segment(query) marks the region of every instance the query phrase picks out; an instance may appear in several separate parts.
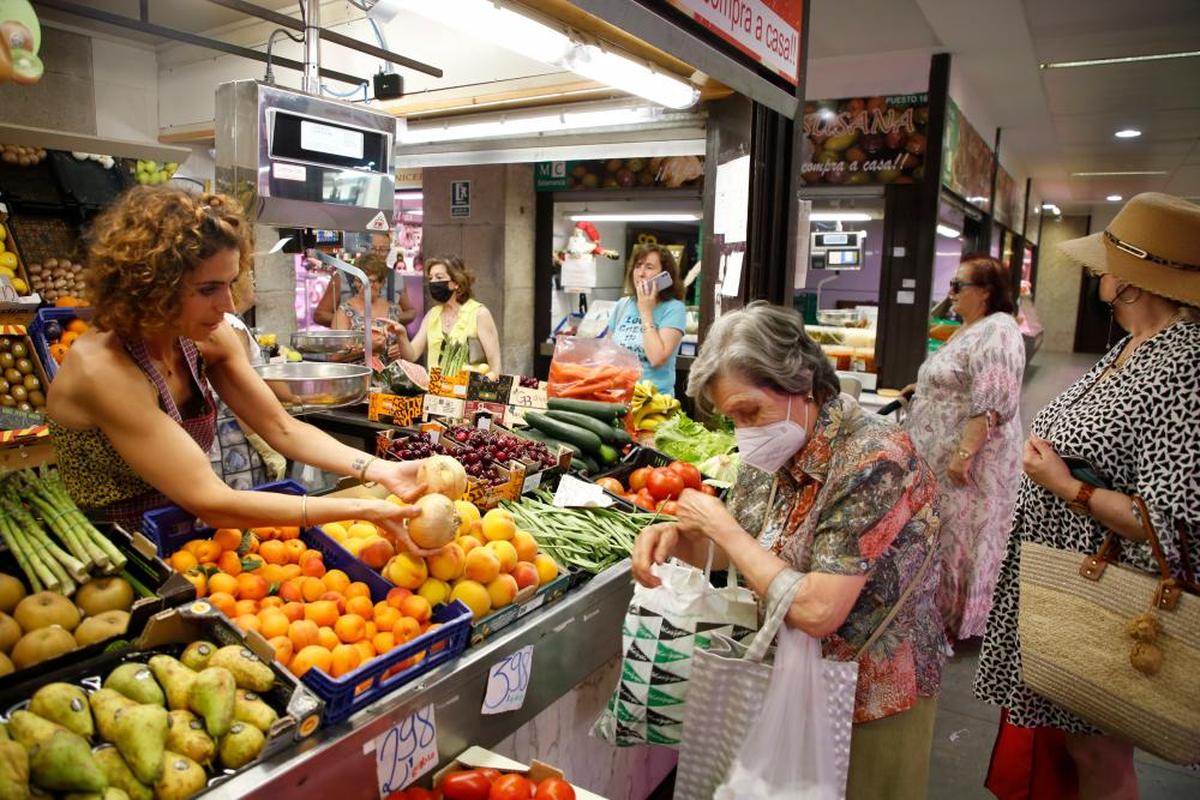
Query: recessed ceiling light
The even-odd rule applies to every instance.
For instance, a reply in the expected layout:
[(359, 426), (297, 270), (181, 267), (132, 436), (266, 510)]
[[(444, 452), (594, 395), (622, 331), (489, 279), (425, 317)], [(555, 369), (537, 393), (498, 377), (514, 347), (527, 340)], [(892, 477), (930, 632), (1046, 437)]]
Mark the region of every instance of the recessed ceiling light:
[(1140, 137), (1142, 133), (1140, 130), (1132, 128), (1126, 128), (1117, 131), (1113, 134), (1117, 138), (1124, 139), (1128, 139)]
[(1200, 56), (1200, 51), (1182, 51), (1175, 52), (1123, 57), (1093, 59), (1057, 62), (1048, 62), (1039, 64), (1041, 69), (1054, 69), (1132, 63), (1195, 57)]
[(1158, 176), (1167, 175), (1168, 171), (1086, 171), (1082, 172), (1072, 172), (1071, 177), (1115, 177), (1138, 176)]
[(1107, 201), (1112, 202), (1119, 202), (1123, 199), (1122, 195), (1118, 194), (1111, 194), (1106, 197)]

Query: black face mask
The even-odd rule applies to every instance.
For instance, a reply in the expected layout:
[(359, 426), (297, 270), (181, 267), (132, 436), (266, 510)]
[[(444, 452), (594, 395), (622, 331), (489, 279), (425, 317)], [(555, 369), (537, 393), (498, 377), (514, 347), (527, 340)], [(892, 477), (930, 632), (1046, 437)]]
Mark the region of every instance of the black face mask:
[(433, 300), (440, 303), (444, 303), (451, 298), (453, 293), (451, 289), (448, 281), (430, 281), (429, 286), (430, 294)]

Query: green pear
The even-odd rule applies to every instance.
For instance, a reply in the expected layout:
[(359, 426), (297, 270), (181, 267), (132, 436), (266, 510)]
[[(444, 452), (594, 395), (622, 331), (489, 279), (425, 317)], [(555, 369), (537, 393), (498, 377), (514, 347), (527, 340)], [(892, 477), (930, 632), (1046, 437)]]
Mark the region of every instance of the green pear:
[(96, 731), (91, 710), (86, 693), (79, 687), (65, 683), (52, 683), (39, 688), (32, 698), (29, 710), (45, 719), (59, 724), (85, 738), (90, 740)]
[(105, 746), (93, 751), (93, 758), (105, 774), (110, 786), (118, 788), (125, 792), (132, 800), (154, 800), (152, 788), (140, 782), (134, 774), (127, 763), (116, 748), (111, 746)]
[(165, 706), (165, 697), (163, 691), (155, 680), (152, 672), (146, 664), (135, 662), (129, 662), (119, 666), (111, 672), (104, 682), (103, 686), (117, 691), (138, 703)]
[(121, 709), (135, 707), (137, 703), (114, 690), (102, 688), (92, 693), (89, 699), (96, 727), (100, 737), (107, 741), (112, 742), (116, 734), (116, 712)]
[(220, 667), (208, 667), (198, 673), (192, 685), (189, 700), (189, 709), (205, 719), (206, 729), (211, 737), (218, 739), (228, 731), (233, 720), (236, 697), (236, 684), (233, 674), (227, 669)]
[(193, 642), (185, 649), (180, 658), (183, 664), (194, 671), (200, 671), (208, 666), (208, 662), (217, 649), (216, 645), (210, 642), (201, 640)]
[(93, 759), (88, 743), (81, 736), (65, 729), (57, 731), (48, 739), (38, 743), (29, 751), (32, 782), (41, 788), (59, 792), (102, 792), (107, 786), (107, 780), (104, 773)]
[(228, 769), (236, 770), (254, 761), (262, 751), (266, 742), (264, 734), (256, 727), (250, 724), (238, 721), (234, 723), (227, 734), (221, 739), (219, 751), (221, 765)]
[(67, 729), (26, 710), (12, 712), (9, 719), (9, 731), (13, 739), (28, 749), (32, 749), (38, 743), (49, 740), (56, 732)]
[(0, 798), (7, 800), (26, 800), (30, 797), (29, 780), (29, 762), (27, 750), (20, 743), (9, 740), (0, 741)]
[(251, 651), (243, 646), (231, 645), (218, 649), (209, 660), (208, 667), (224, 667), (232, 673), (239, 688), (261, 693), (268, 691), (274, 686), (275, 678), (274, 672)]
[(63, 800), (130, 800), (129, 795), (124, 791), (118, 788), (110, 786), (102, 792), (91, 792), (81, 793), (77, 792), (69, 793), (63, 796)]
[(162, 776), (154, 785), (154, 795), (157, 800), (186, 800), (204, 790), (207, 784), (207, 775), (200, 765), (183, 755), (169, 751), (165, 754), (165, 761)]
[(146, 784), (151, 784), (161, 776), (168, 727), (168, 713), (162, 706), (142, 704), (134, 707), (119, 709), (116, 713), (116, 734), (113, 741), (139, 781)]
[(194, 671), (175, 658), (167, 655), (155, 655), (149, 661), (149, 666), (158, 682), (165, 690), (168, 710), (187, 710), (189, 692), (196, 675)]
[(0, 722), (0, 741), (12, 741), (12, 737), (8, 733), (7, 723)]
[(234, 716), (236, 720), (247, 722), (266, 734), (278, 718), (277, 712), (254, 692), (238, 689), (236, 695)]
[(217, 748), (215, 742), (207, 734), (202, 720), (190, 711), (176, 710), (168, 714), (169, 725), (166, 747), (173, 752), (177, 752), (202, 765), (210, 764), (216, 754)]

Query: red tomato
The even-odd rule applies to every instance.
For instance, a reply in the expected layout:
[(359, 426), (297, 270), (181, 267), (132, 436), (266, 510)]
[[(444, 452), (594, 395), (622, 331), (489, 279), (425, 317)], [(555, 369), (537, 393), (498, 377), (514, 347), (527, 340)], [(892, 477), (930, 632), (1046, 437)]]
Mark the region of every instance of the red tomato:
[(652, 470), (648, 466), (634, 470), (629, 477), (629, 489), (633, 492), (638, 492), (645, 487)]
[(502, 774), (499, 770), (491, 768), (478, 768), (476, 771), (483, 775), (488, 779), (489, 783), (493, 783), (500, 778)]
[(605, 477), (596, 479), (595, 483), (610, 492), (621, 496), (625, 490), (619, 480), (609, 477)]
[(516, 774), (507, 774), (500, 777), (492, 786), (487, 800), (530, 800), (534, 790), (533, 784), (524, 776)]
[(436, 797), (435, 793), (423, 788), (417, 787), (412, 787), (399, 794), (399, 800), (432, 800)]
[(712, 485), (704, 484), (700, 487), (700, 491), (705, 494), (712, 496), (717, 496), (718, 492)]
[(643, 489), (633, 497), (633, 502), (638, 506), (647, 511), (654, 511), (656, 506), (655, 500), (647, 489)]
[(672, 499), (677, 499), (685, 488), (683, 478), (668, 468), (658, 468), (653, 471), (647, 480), (646, 487), (654, 499), (658, 501)]
[(535, 800), (575, 800), (576, 795), (572, 786), (566, 781), (560, 778), (547, 778), (538, 785), (535, 797)]
[(465, 771), (455, 771), (446, 775), (440, 787), (446, 800), (487, 800), (493, 782), (478, 770), (467, 770)]
[(675, 461), (669, 465), (669, 469), (679, 475), (683, 480), (686, 487), (698, 490), (702, 487), (702, 477), (700, 472), (696, 466), (687, 462)]

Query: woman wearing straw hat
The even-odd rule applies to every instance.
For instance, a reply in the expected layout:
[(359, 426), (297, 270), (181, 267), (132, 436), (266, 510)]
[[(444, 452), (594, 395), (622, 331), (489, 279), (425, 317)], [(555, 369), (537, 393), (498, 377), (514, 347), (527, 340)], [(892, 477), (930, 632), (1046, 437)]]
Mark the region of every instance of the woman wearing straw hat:
[[(1013, 527), (987, 627), (974, 689), (977, 696), (1007, 709), (1009, 722), (1024, 727), (1053, 727), (1065, 732), (1066, 748), (1078, 771), (1080, 798), (1137, 798), (1137, 786), (1131, 745), (1087, 723), (1031, 691), (1022, 681), (1021, 644), (1018, 635), (1020, 545), (1027, 541), (1085, 553), (1096, 553), (1108, 530), (1122, 536), (1121, 562), (1153, 574), (1159, 571), (1143, 533), (1133, 496), (1143, 498), (1174, 576), (1184, 575), (1184, 562), (1172, 532), (1181, 527), (1188, 532), (1190, 564), (1200, 563), (1200, 314), (1200, 207), (1164, 194), (1148, 193), (1131, 198), (1104, 232), (1061, 244), (1064, 253), (1100, 277), (1100, 298), (1111, 307), (1115, 322), (1128, 333), (1088, 373), (1037, 414), (1024, 450), (1024, 473), (1013, 518)], [(1112, 489), (1098, 488), (1075, 478), (1060, 454), (1068, 453), (1085, 459), (1106, 476)]]

